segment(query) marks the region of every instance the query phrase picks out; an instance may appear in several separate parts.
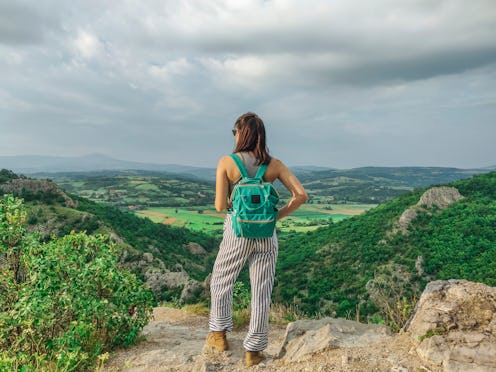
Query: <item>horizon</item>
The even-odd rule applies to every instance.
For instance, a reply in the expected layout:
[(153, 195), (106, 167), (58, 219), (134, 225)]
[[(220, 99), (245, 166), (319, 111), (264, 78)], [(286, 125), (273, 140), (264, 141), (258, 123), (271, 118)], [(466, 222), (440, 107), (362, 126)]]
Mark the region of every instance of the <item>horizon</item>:
[[(187, 167), (205, 169), (211, 169), (215, 170), (216, 164), (212, 166), (204, 166), (192, 164), (185, 164), (166, 162), (143, 162), (130, 159), (125, 159), (117, 158), (103, 154), (97, 153), (92, 153), (79, 156), (68, 156), (46, 155), (27, 154), (15, 155), (0, 155), (0, 161), (4, 158), (47, 158), (81, 160), (87, 158), (104, 158), (108, 160), (133, 163), (145, 165), (166, 166), (172, 166)], [(492, 169), (496, 168), (496, 163), (491, 164), (466, 168), (453, 166), (433, 165), (361, 165), (349, 168), (332, 166), (325, 166), (309, 164), (285, 164), (290, 168), (321, 168), (324, 170), (344, 170), (364, 168), (451, 168), (463, 170), (475, 170)], [(114, 170), (111, 168), (102, 168), (94, 170)], [(4, 168), (0, 162), (0, 169)], [(127, 169), (132, 171), (132, 168)], [(27, 169), (30, 166), (26, 166)]]
[(495, 6), (488, 0), (453, 0), (396, 2), (378, 0), (371, 3), (355, 0), (312, 0), (304, 3), (293, 0), (237, 2), (231, 0), (142, 2), (97, 2), (55, 0), (51, 2), (0, 2), (0, 134), (0, 156), (18, 156), (27, 151), (42, 155), (79, 156), (96, 153), (131, 161), (181, 164), (214, 168), (219, 158), (233, 150), (232, 127), (238, 115), (252, 110), (265, 121), (270, 152), (288, 165), (301, 164), (347, 169), (368, 166), (438, 166), (464, 169), (493, 166), (496, 153), (496, 46), (494, 42)]

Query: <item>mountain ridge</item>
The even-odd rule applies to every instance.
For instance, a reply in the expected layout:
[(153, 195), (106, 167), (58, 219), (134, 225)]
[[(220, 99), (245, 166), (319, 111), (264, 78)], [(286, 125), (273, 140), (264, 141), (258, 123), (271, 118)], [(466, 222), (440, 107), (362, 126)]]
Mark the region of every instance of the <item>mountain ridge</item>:
[[(30, 174), (39, 173), (76, 172), (112, 170), (141, 170), (158, 171), (174, 173), (197, 173), (202, 174), (215, 175), (215, 168), (190, 165), (184, 165), (173, 163), (154, 163), (124, 160), (118, 159), (107, 155), (95, 153), (81, 156), (60, 156), (38, 155), (22, 155), (0, 156), (0, 168), (10, 169), (18, 173)], [(326, 172), (339, 171), (343, 172), (354, 170), (426, 168), (469, 170), (484, 172), (496, 170), (496, 165), (467, 168), (454, 167), (432, 166), (362, 166), (350, 168), (339, 168), (328, 166), (302, 165), (291, 165), (290, 168), (296, 172), (301, 173)]]

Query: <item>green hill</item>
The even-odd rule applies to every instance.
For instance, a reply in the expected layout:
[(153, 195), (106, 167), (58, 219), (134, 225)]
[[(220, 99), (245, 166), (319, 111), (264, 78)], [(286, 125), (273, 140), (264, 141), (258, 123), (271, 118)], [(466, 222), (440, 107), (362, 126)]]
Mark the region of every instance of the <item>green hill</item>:
[[(62, 237), (73, 231), (78, 232), (84, 231), (90, 234), (108, 234), (120, 250), (121, 264), (132, 271), (147, 283), (153, 281), (152, 287), (157, 301), (188, 297), (190, 301), (197, 300), (203, 288), (201, 284), (210, 271), (218, 244), (216, 238), (184, 228), (176, 227), (155, 223), (148, 219), (138, 217), (133, 213), (120, 210), (106, 204), (95, 202), (79, 196), (66, 193), (51, 181), (29, 179), (7, 170), (0, 170), (0, 194), (12, 194), (24, 199), (27, 212), (28, 230), (40, 234), (42, 240), (49, 242), (53, 236)], [(181, 296), (186, 286), (191, 288)], [(200, 249), (200, 254), (191, 248)], [(167, 280), (171, 275), (174, 279)]]
[(409, 224), (405, 233), (400, 228), (399, 219), (406, 210), (416, 205), (426, 189), (413, 191), (370, 210), (362, 215), (301, 235), (294, 235), (281, 243), (274, 295), (275, 301), (294, 304), (307, 313), (315, 314), (366, 318), (377, 321), (377, 311), (405, 312), (405, 316), (428, 280), (459, 278), (496, 285), (496, 171), (448, 184), (460, 192), (463, 198), (445, 208), (431, 207), (416, 207), (416, 216)]
[[(429, 280), (459, 278), (496, 285), (496, 171), (447, 184), (458, 191), (464, 198), (444, 207), (417, 205), (428, 188), (410, 191), (361, 215), (306, 233), (289, 232), (280, 235), (280, 248), (273, 301), (295, 306), (304, 313), (359, 318), (363, 321), (385, 321), (399, 326), (411, 309), (424, 286)], [(0, 171), (0, 188), (21, 196), (27, 200), (29, 228), (40, 232), (49, 240), (51, 235), (63, 236), (73, 230), (91, 233), (107, 233), (116, 241), (121, 252), (122, 263), (146, 281), (154, 278), (156, 300), (172, 300), (182, 297), (187, 288), (192, 302), (206, 295), (201, 285), (191, 287), (192, 283), (201, 283), (210, 272), (218, 245), (218, 237), (156, 223), (128, 212), (78, 196), (65, 193), (51, 181), (26, 179), (7, 171)], [(168, 274), (186, 277), (182, 282), (172, 285), (165, 280)], [(409, 223), (401, 225), (400, 219), (409, 214), (404, 211), (410, 211)], [(247, 283), (247, 273), (244, 269), (240, 278)], [(201, 246), (200, 253), (194, 251)]]

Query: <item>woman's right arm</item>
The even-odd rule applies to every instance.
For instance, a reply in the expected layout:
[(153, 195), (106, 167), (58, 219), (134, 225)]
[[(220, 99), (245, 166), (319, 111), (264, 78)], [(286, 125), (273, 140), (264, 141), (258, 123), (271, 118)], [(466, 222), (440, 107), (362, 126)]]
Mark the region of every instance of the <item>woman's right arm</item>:
[(227, 207), (227, 196), (228, 192), (229, 182), (227, 174), (227, 169), (228, 157), (224, 157), (219, 160), (216, 173), (216, 188), (215, 203), (215, 207), (218, 212), (224, 211)]
[(308, 200), (308, 196), (304, 188), (296, 176), (280, 161), (278, 161), (278, 178), (289, 191), (291, 192), (292, 196), (288, 203), (279, 210), (278, 215), (278, 220), (279, 220), (287, 216), (297, 209), (304, 203)]

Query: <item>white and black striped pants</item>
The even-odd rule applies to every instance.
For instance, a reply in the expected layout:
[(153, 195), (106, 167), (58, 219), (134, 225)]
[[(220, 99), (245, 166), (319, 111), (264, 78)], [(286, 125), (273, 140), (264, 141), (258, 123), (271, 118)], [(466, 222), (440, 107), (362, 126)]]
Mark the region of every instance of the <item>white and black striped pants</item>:
[(223, 238), (213, 269), (210, 288), (211, 292), (211, 304), (209, 326), (210, 331), (232, 330), (233, 325), (232, 316), (232, 304), (234, 284), (244, 264), (248, 259), (251, 288), (251, 315), (248, 333), (243, 343), (245, 350), (252, 351), (262, 351), (268, 346), (269, 314), (278, 249), (278, 243), (275, 231), (272, 237), (266, 238), (249, 239), (236, 237), (232, 228), (231, 215), (227, 214), (225, 221)]

